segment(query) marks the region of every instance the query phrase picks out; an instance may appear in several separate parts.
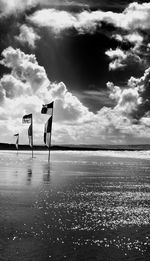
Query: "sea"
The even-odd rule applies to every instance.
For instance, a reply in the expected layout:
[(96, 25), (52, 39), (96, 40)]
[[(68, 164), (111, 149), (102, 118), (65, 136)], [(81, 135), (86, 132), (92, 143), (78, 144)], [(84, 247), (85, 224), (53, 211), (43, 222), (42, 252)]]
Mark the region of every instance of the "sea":
[(50, 162), (48, 162), (48, 152), (35, 151), (33, 157), (30, 151), (8, 151), (0, 151), (0, 261), (46, 261), (50, 260), (55, 261), (121, 261), (125, 260), (132, 261), (146, 261), (150, 260), (150, 151), (111, 151), (51, 151)]

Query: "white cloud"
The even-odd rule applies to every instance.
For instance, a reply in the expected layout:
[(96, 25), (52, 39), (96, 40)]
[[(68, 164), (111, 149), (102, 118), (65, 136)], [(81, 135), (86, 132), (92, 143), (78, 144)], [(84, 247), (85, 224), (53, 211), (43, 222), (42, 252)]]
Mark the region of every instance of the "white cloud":
[(39, 26), (47, 27), (47, 26), (51, 27), (54, 32), (56, 33), (60, 33), (62, 30), (72, 28), (76, 22), (76, 18), (73, 15), (66, 11), (60, 11), (53, 9), (43, 9), (35, 12), (29, 19), (31, 21), (35, 24)]
[(109, 82), (106, 84), (110, 91), (110, 98), (115, 99), (117, 103), (117, 104), (114, 108), (115, 111), (118, 111), (122, 113), (122, 115), (125, 115), (129, 117), (131, 116), (133, 112), (137, 110), (139, 105), (142, 103), (142, 99), (140, 95), (141, 95), (140, 88), (136, 86), (136, 87), (131, 86), (133, 87), (123, 88), (122, 89), (119, 87), (114, 85), (113, 83)]
[(115, 34), (113, 34), (112, 37), (113, 38), (120, 42), (123, 42), (124, 39), (122, 35), (117, 33)]
[(0, 17), (7, 16), (12, 14), (16, 14), (20, 12), (22, 12), (29, 8), (37, 6), (37, 5), (42, 7), (43, 6), (57, 6), (55, 7), (62, 6), (77, 6), (83, 8), (87, 8), (88, 6), (88, 4), (80, 3), (74, 2), (76, 1), (60, 0), (23, 0), (0, 0), (0, 8), (1, 12)]
[(120, 98), (119, 98), (117, 106), (115, 107), (117, 110), (121, 110), (124, 114), (130, 115), (131, 114), (135, 111), (137, 110), (139, 104), (140, 105), (142, 102), (142, 98), (141, 98), (137, 89), (133, 89), (131, 88), (129, 89), (124, 89), (121, 94)]
[(125, 32), (127, 33), (118, 34), (118, 33), (112, 35), (112, 39), (113, 38), (122, 43), (126, 43), (128, 42), (132, 44), (133, 45), (135, 46), (131, 49), (136, 55), (136, 53), (138, 54), (141, 47), (144, 43), (144, 36), (139, 33), (140, 32), (134, 31), (129, 31), (129, 33)]
[(127, 59), (127, 54), (119, 48), (117, 48), (114, 50), (111, 49), (106, 51), (105, 54), (112, 60), (113, 60), (109, 65), (109, 70), (113, 70), (124, 67), (127, 65), (123, 62)]
[[(118, 143), (118, 140), (123, 143), (130, 137), (144, 137), (145, 135), (150, 136), (148, 129), (147, 116), (145, 115), (138, 124), (134, 124), (132, 115), (138, 108), (141, 103), (141, 95), (148, 80), (150, 73), (149, 74), (150, 69), (145, 71), (144, 75), (140, 79), (132, 78), (129, 80), (127, 88), (122, 89), (122, 88), (111, 83), (107, 83), (110, 93), (110, 98), (115, 100), (116, 104), (113, 108), (104, 107), (96, 113), (89, 112), (88, 108), (82, 104), (78, 98), (68, 91), (66, 86), (63, 82), (57, 83), (53, 83), (49, 80), (43, 67), (38, 64), (35, 55), (28, 55), (19, 50), (9, 47), (2, 52), (3, 60), (0, 62), (11, 69), (11, 74), (4, 75), (0, 81), (0, 94), (1, 99), (0, 114), (1, 128), (5, 125), (5, 132), (1, 132), (1, 141), (12, 142), (13, 133), (19, 131), (21, 134), (21, 142), (27, 142), (27, 127), (23, 126), (21, 122), (23, 114), (33, 113), (34, 119), (34, 140), (35, 144), (43, 143), (43, 129), (46, 118), (40, 113), (42, 104), (48, 103), (54, 100), (54, 111), (53, 134), (52, 141), (56, 143), (92, 143), (96, 144), (101, 143)], [(8, 140), (8, 133), (10, 138)]]
[(131, 77), (128, 81), (128, 86), (132, 88), (139, 88), (137, 89), (141, 92), (145, 91), (144, 90), (147, 86), (148, 83), (149, 85), (150, 77), (150, 67), (146, 69), (143, 76), (139, 78)]
[(8, 0), (0, 0), (0, 8), (1, 12), (0, 17), (6, 16), (11, 14), (15, 14), (19, 12), (21, 12), (28, 8), (33, 6), (36, 5), (36, 0), (10, 0), (12, 1)]
[(19, 36), (14, 37), (20, 42), (23, 43), (27, 43), (31, 48), (35, 48), (35, 42), (40, 39), (40, 36), (35, 32), (33, 28), (28, 26), (24, 24), (20, 26), (20, 32)]
[(132, 60), (135, 63), (140, 63), (142, 59), (138, 56), (140, 55), (143, 59), (147, 59), (142, 56), (142, 52), (140, 50), (146, 37), (138, 31), (143, 30), (150, 30), (150, 3), (139, 4), (135, 2), (128, 5), (126, 9), (121, 13), (117, 13), (110, 11), (103, 11), (99, 10), (95, 11), (90, 11), (85, 10), (78, 13), (74, 13), (66, 11), (45, 8), (45, 9), (38, 10), (31, 15), (27, 17), (27, 20), (37, 26), (42, 27), (46, 27), (50, 28), (53, 33), (57, 35), (61, 33), (65, 30), (73, 28), (76, 29), (79, 34), (87, 33), (92, 34), (98, 30), (101, 26), (102, 22), (104, 22), (107, 24), (112, 24), (115, 28), (120, 30), (120, 34), (112, 35), (119, 41), (129, 42), (134, 46), (128, 53), (124, 53), (127, 58), (120, 58), (113, 60), (110, 64), (110, 69), (113, 70), (117, 68), (122, 68), (126, 66), (125, 60), (132, 64)]
[[(98, 30), (101, 26), (102, 22), (113, 25), (120, 30), (120, 34), (116, 34), (111, 36), (122, 42), (129, 42), (134, 46), (128, 51), (120, 53), (119, 56), (110, 63), (109, 68), (110, 70), (114, 70), (118, 68), (122, 68), (129, 64), (132, 65), (132, 62), (141, 65), (141, 60), (145, 61), (142, 66), (146, 66), (146, 57), (143, 57), (142, 52), (140, 49), (142, 46), (146, 37), (139, 32), (139, 30), (148, 30), (150, 27), (150, 3), (139, 4), (137, 3), (132, 3), (121, 13), (117, 13), (110, 11), (105, 12), (100, 10), (94, 11), (89, 11), (85, 10), (78, 13), (73, 13), (66, 11), (59, 10), (53, 9), (44, 9), (38, 10), (31, 15), (27, 17), (28, 22), (32, 23), (37, 26), (42, 27), (46, 27), (50, 28), (53, 33), (57, 35), (69, 29), (75, 29), (79, 34), (83, 34), (87, 33), (92, 34)], [(113, 51), (118, 53), (119, 48)], [(110, 49), (106, 52), (110, 55)]]
[(3, 101), (4, 97), (6, 97), (12, 99), (16, 97), (21, 95), (23, 92), (24, 94), (29, 91), (28, 85), (26, 85), (19, 80), (14, 77), (12, 76), (14, 75), (7, 74), (9, 75), (5, 75), (1, 78), (0, 83), (0, 88), (2, 96), (1, 94), (0, 96), (0, 100)]
[(105, 21), (112, 24), (117, 27), (120, 28), (131, 31), (139, 29), (149, 29), (150, 27), (150, 3), (147, 3), (139, 4), (136, 2), (132, 2), (134, 3), (129, 4), (125, 10), (121, 13), (115, 13), (110, 11), (108, 12), (104, 12), (102, 17), (103, 21)]
[(137, 64), (141, 64), (142, 62), (141, 58), (135, 53), (134, 53), (132, 49), (128, 50), (129, 51), (124, 51), (119, 48), (117, 48), (114, 50), (111, 49), (106, 51), (105, 54), (112, 60), (109, 65), (109, 70), (115, 70), (121, 68), (123, 68), (129, 65)]
[[(134, 112), (138, 111), (139, 107), (142, 103), (142, 95), (144, 91), (148, 88), (150, 77), (150, 68), (145, 70), (143, 77), (138, 78), (132, 77), (128, 80), (128, 86), (125, 88), (121, 88), (117, 86), (110, 82), (107, 83), (107, 86), (110, 91), (110, 98), (116, 100), (116, 106), (112, 109), (106, 108), (104, 112), (108, 116), (104, 118), (110, 119), (108, 120), (107, 124), (113, 128), (108, 128), (110, 131), (115, 133), (122, 139), (126, 139), (126, 137), (131, 138), (132, 136), (131, 143), (137, 138), (142, 140), (141, 141), (145, 140), (150, 137), (149, 131), (150, 121), (150, 112), (147, 112), (138, 122), (133, 118)], [(126, 136), (120, 136), (121, 133)], [(102, 109), (99, 114), (103, 112)]]
[[(28, 17), (28, 19), (39, 26), (46, 26), (51, 27), (53, 31), (57, 33), (65, 29), (73, 27), (77, 29), (80, 32), (88, 31), (91, 32), (95, 31), (98, 28), (96, 27), (101, 25), (101, 22), (105, 22), (113, 25), (119, 28), (127, 30), (131, 32), (135, 31), (139, 29), (146, 29), (146, 30), (150, 28), (150, 3), (146, 3), (140, 4), (136, 2), (132, 2), (134, 3), (129, 4), (122, 13), (117, 13), (110, 11), (103, 11), (99, 10), (95, 11), (83, 11), (78, 14), (73, 13), (65, 11), (53, 9), (42, 9), (37, 11), (32, 15)], [(63, 1), (63, 2), (59, 0), (55, 1), (49, 0), (11, 0), (12, 1), (6, 0), (0, 0), (1, 16), (21, 11), (21, 12), (30, 7), (40, 4), (42, 8), (42, 6), (48, 6), (52, 5), (58, 6), (64, 4), (65, 6), (73, 4), (69, 1)]]
[[(39, 66), (34, 55), (28, 55), (24, 53), (18, 49), (13, 49), (11, 46), (3, 51), (2, 56), (4, 57), (1, 63), (11, 69), (11, 73), (3, 76), (0, 81), (0, 96), (1, 100), (0, 121), (5, 117), (5, 122), (9, 119), (11, 123), (11, 127), (13, 131), (16, 125), (16, 121), (25, 114), (33, 112), (35, 120), (35, 125), (38, 126), (38, 130), (42, 131), (42, 127), (44, 117), (40, 113), (41, 108), (43, 104), (48, 103), (53, 100), (55, 100), (55, 113), (54, 117), (56, 124), (65, 122), (66, 126), (69, 126), (69, 124), (81, 124), (90, 119), (93, 115), (79, 100), (68, 91), (64, 83), (51, 83), (47, 77), (46, 73), (43, 67)], [(14, 128), (12, 126), (14, 121)], [(9, 126), (6, 127), (10, 130)]]
[(136, 2), (129, 4), (129, 6), (124, 10), (123, 15), (125, 19), (123, 21), (122, 19), (121, 25), (123, 28), (132, 30), (139, 29), (149, 29), (150, 25), (150, 3), (147, 3), (139, 4)]
[(140, 119), (141, 125), (145, 125), (146, 127), (150, 127), (150, 112), (148, 112), (146, 116), (145, 114), (145, 117), (143, 117)]
[(72, 95), (72, 93), (68, 91), (66, 85), (62, 82), (58, 83), (52, 83), (48, 88), (52, 98), (53, 99), (55, 100), (55, 120), (58, 121), (74, 122), (79, 123), (89, 120), (93, 117), (93, 113), (91, 112), (89, 112), (88, 108), (84, 106), (83, 105), (76, 96)]
[(45, 69), (37, 63), (35, 55), (29, 55), (24, 53), (19, 49), (15, 49), (11, 47), (7, 47), (2, 53), (2, 55), (4, 58), (1, 62), (1, 64), (5, 65), (6, 67), (11, 68), (12, 72), (11, 74), (17, 79), (27, 83), (30, 87), (30, 91), (34, 92), (35, 91), (40, 88), (44, 85), (48, 85), (49, 81), (46, 74)]
[(130, 43), (134, 43), (136, 45), (141, 45), (143, 41), (143, 36), (137, 32), (135, 31), (136, 32), (132, 32), (124, 36), (124, 39), (129, 41)]
[(80, 33), (89, 32), (87, 33), (92, 33), (97, 29), (97, 25), (102, 21), (103, 12), (101, 11), (90, 12), (88, 11), (84, 11), (80, 13), (76, 14), (70, 13), (66, 11), (62, 11), (54, 9), (43, 9), (35, 12), (35, 13), (28, 17), (28, 20), (38, 26), (43, 27), (49, 27), (51, 28), (53, 32), (57, 34), (66, 29), (74, 28)]
[(120, 28), (131, 31), (139, 29), (150, 29), (150, 3), (146, 3), (140, 4), (136, 3), (128, 4), (128, 7), (121, 13), (117, 13), (109, 11), (105, 12), (106, 11), (83, 11), (78, 14), (74, 14), (64, 11), (57, 10), (53, 9), (47, 9), (39, 10), (29, 17), (28, 19), (39, 26), (46, 26), (51, 27), (53, 31), (57, 33), (65, 29), (73, 27), (77, 29), (80, 33), (85, 31), (92, 32), (98, 28), (96, 27), (101, 25), (101, 22), (105, 22), (113, 25)]

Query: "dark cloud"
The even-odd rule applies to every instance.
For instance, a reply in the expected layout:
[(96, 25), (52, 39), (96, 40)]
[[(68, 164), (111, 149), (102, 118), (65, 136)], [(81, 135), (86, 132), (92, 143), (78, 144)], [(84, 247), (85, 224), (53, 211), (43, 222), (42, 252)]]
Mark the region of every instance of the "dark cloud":
[(71, 90), (81, 91), (90, 89), (91, 84), (97, 89), (101, 89), (105, 88), (106, 80), (108, 73), (108, 66), (109, 62), (105, 54), (105, 50), (111, 46), (116, 47), (116, 40), (108, 38), (106, 35), (98, 33), (93, 35), (77, 35), (74, 31), (64, 37), (58, 39), (53, 37), (53, 35), (46, 29), (42, 29), (42, 40), (39, 44), (37, 48), (36, 53), (38, 59), (44, 66), (48, 74), (53, 81), (64, 81)]
[(89, 108), (90, 111), (96, 112), (101, 109), (101, 108), (105, 106), (106, 107), (113, 107), (115, 106), (115, 102), (112, 100), (110, 100), (109, 93), (107, 89), (100, 89), (100, 88), (96, 90), (96, 88), (95, 86), (91, 86), (90, 85), (89, 90), (86, 90), (79, 93), (80, 92), (76, 93), (75, 91), (75, 94), (84, 105)]

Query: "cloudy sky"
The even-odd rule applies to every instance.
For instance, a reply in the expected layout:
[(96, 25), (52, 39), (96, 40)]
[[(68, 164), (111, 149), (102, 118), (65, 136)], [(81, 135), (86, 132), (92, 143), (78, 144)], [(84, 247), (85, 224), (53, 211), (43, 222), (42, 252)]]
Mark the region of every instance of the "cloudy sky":
[(54, 0), (0, 0), (0, 51), (1, 55), (0, 60), (0, 142), (15, 142), (14, 133), (20, 132), (20, 143), (28, 143), (27, 132), (28, 126), (22, 124), (22, 116), (33, 112), (34, 124), (34, 144), (43, 144), (43, 130), (47, 116), (40, 113), (43, 104), (54, 101), (54, 114), (52, 140), (53, 144), (129, 144), (150, 143), (150, 54), (150, 2), (117, 0), (113, 1), (109, 0)]

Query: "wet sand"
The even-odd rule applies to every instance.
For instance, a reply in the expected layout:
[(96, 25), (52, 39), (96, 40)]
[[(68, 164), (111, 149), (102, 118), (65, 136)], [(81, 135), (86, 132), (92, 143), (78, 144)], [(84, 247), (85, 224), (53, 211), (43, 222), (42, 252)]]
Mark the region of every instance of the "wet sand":
[(51, 157), (51, 163), (47, 164), (47, 152), (37, 152), (32, 160), (30, 152), (22, 152), (17, 156), (15, 152), (0, 151), (0, 260), (19, 261), (33, 261), (62, 260), (75, 261), (90, 260), (88, 261), (98, 260), (102, 261), (109, 260), (135, 260), (146, 261), (150, 260), (150, 213), (149, 209), (150, 205), (150, 156), (149, 152), (142, 153), (142, 152), (116, 154), (107, 152), (52, 152)]

